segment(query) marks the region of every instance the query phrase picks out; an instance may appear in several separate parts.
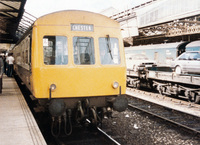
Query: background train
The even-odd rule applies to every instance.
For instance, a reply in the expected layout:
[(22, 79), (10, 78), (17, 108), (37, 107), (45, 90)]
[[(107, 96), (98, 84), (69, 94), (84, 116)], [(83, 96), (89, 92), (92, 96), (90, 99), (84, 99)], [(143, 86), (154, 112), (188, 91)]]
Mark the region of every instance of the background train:
[(138, 46), (126, 47), (125, 48), (126, 57), (128, 57), (132, 54), (142, 54), (146, 56), (149, 60), (154, 60), (157, 66), (171, 66), (171, 64), (173, 60), (184, 52), (187, 51), (200, 51), (200, 41), (195, 41), (191, 42), (183, 42), (171, 43), (167, 43), (151, 45), (142, 45)]
[(157, 90), (160, 94), (171, 95), (177, 97), (185, 98), (191, 101), (196, 103), (200, 103), (200, 41), (194, 41), (192, 42), (187, 42), (169, 43), (152, 45), (140, 46), (129, 47), (125, 48), (127, 65), (127, 86), (136, 87), (134, 88), (147, 87), (152, 89), (150, 90)]
[[(127, 101), (124, 96), (126, 91), (126, 70), (124, 50), (120, 27), (118, 23), (105, 16), (99, 14), (83, 11), (62, 11), (46, 15), (37, 19), (30, 29), (17, 44), (14, 48), (13, 52), (16, 62), (14, 66), (15, 71), (29, 89), (34, 97), (38, 100), (40, 104), (47, 107), (52, 117), (52, 132), (56, 137), (60, 131), (54, 133), (54, 127), (64, 119), (66, 127), (66, 120), (71, 125), (71, 121), (81, 122), (83, 120), (88, 119), (94, 124), (98, 124), (103, 116), (110, 113), (113, 109), (120, 111), (124, 111), (127, 107)], [(66, 135), (71, 133), (71, 127), (66, 131)]]

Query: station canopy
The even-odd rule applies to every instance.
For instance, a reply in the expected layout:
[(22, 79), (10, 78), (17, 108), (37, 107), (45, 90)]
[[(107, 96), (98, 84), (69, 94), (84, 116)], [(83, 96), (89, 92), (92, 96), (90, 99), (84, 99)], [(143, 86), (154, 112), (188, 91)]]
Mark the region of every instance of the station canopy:
[(17, 34), (16, 36), (17, 29), (18, 31), (19, 24), (24, 12), (24, 8), (26, 1), (27, 0), (0, 0), (0, 43), (16, 43), (18, 39)]

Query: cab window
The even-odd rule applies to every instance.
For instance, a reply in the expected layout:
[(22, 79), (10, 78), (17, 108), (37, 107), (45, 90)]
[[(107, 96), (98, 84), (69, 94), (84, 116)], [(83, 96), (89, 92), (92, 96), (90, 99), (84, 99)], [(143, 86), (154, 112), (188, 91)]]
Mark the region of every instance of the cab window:
[(179, 58), (179, 60), (187, 60), (188, 56), (187, 57), (186, 53), (182, 54)]
[(117, 38), (110, 38), (109, 36), (107, 37), (103, 37), (99, 38), (99, 46), (100, 56), (101, 64), (106, 65), (110, 65), (115, 64), (113, 65), (120, 64), (120, 58), (119, 47), (119, 43)]
[(43, 39), (43, 44), (44, 60), (44, 64), (49, 65), (64, 65), (68, 64), (68, 54), (67, 41), (67, 37), (63, 36), (44, 36)]
[(191, 60), (196, 60), (200, 59), (200, 52), (190, 52), (188, 55), (188, 59)]
[(197, 52), (195, 53), (193, 58), (195, 59), (193, 60), (200, 60), (200, 52)]
[(74, 63), (78, 65), (88, 65), (95, 64), (94, 51), (94, 41), (92, 37), (74, 37), (73, 40), (73, 49), (74, 59)]

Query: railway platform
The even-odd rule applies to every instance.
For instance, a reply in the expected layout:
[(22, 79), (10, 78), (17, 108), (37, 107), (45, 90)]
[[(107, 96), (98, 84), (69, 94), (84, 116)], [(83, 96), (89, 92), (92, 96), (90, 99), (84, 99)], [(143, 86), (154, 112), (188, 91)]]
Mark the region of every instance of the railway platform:
[(35, 120), (23, 96), (14, 78), (10, 78), (4, 75), (3, 78), (3, 85), (2, 94), (0, 94), (0, 145), (46, 145), (46, 141), (45, 141)]

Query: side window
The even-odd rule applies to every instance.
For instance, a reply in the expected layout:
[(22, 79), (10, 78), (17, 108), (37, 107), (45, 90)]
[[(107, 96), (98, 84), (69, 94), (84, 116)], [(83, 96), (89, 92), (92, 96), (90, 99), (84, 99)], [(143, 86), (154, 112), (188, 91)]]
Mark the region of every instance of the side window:
[(29, 59), (28, 56), (29, 58), (28, 52), (30, 48), (29, 42), (30, 44), (30, 39), (28, 36), (24, 41), (24, 45), (23, 43), (24, 47), (24, 61), (27, 65), (29, 63)]
[(30, 36), (29, 34), (26, 38), (25, 36), (25, 39), (19, 43), (19, 44), (15, 49), (15, 53), (16, 51), (15, 56), (14, 54), (16, 64), (20, 65), (25, 68), (29, 70), (31, 68), (29, 67), (31, 62), (30, 57), (32, 56), (28, 55), (31, 53), (31, 49), (30, 42), (31, 44)]
[(67, 37), (63, 36), (44, 36), (43, 39), (43, 46), (44, 60), (44, 64), (49, 65), (64, 65), (68, 64), (68, 54), (67, 41)]
[(119, 64), (121, 63), (119, 50), (119, 43), (117, 38), (103, 37), (104, 38), (99, 38), (99, 44), (100, 54), (101, 64), (105, 65), (116, 64), (114, 65)]
[(196, 60), (200, 59), (200, 53), (196, 52), (190, 52), (189, 55), (189, 60)]
[(180, 58), (179, 56), (179, 60), (186, 60), (186, 54), (184, 53)]
[(194, 60), (200, 60), (200, 52), (196, 52), (198, 53), (195, 53), (194, 58)]
[(73, 47), (74, 59), (74, 63), (78, 65), (88, 65), (95, 64), (94, 49), (94, 41), (92, 37), (74, 37), (73, 40)]

